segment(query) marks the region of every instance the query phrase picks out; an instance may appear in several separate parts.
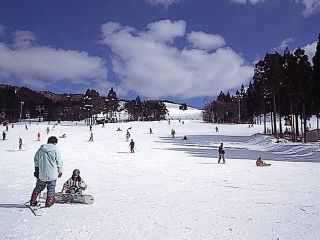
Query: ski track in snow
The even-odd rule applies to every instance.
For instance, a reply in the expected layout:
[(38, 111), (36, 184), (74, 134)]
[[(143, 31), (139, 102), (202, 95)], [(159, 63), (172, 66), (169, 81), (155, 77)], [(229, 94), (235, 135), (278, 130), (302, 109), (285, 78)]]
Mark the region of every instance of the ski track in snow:
[[(186, 120), (184, 125), (173, 119), (169, 125), (167, 121), (155, 122), (139, 122), (119, 123), (93, 126), (94, 142), (88, 142), (90, 134), (89, 127), (82, 124), (64, 123), (55, 127), (51, 123), (49, 136), (46, 132), (47, 123), (29, 125), (29, 131), (24, 129), (24, 124), (17, 124), (7, 132), (8, 140), (0, 141), (0, 239), (86, 239), (213, 239), (291, 239), (317, 239), (319, 234), (318, 225), (320, 221), (320, 186), (319, 182), (320, 166), (319, 144), (283, 143), (276, 143), (274, 138), (255, 133), (262, 132), (262, 125), (250, 128), (246, 125), (220, 125), (218, 134), (214, 129), (216, 125)], [(49, 208), (39, 210), (43, 216), (36, 217), (22, 204), (28, 201), (35, 184), (33, 158), (39, 146), (51, 135), (59, 136), (65, 133), (68, 137), (64, 139), (59, 139), (58, 145), (64, 162), (63, 175), (57, 182), (56, 190), (60, 190), (63, 184), (70, 176), (74, 168), (79, 168), (82, 176), (89, 185), (85, 193), (94, 195), (95, 201), (93, 205), (56, 204)], [(217, 150), (220, 142), (224, 142), (226, 153), (226, 164), (217, 165)], [(129, 154), (129, 143), (124, 139), (128, 127), (136, 145), (136, 153)], [(255, 159), (259, 156), (271, 163), (271, 167), (259, 168), (255, 166)], [(17, 150), (19, 137), (23, 138), (23, 151)], [(172, 128), (176, 130), (177, 136), (171, 139), (170, 132)], [(41, 142), (35, 140), (38, 130), (41, 134)], [(148, 134), (150, 126), (155, 134)], [(184, 135), (188, 137), (187, 141), (181, 140)], [(123, 131), (116, 131), (119, 126)]]

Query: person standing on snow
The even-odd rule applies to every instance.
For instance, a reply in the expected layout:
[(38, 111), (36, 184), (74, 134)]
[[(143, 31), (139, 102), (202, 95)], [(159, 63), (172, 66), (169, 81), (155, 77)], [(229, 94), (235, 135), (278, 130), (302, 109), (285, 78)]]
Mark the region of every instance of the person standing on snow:
[(93, 141), (93, 132), (91, 130), (89, 141)]
[(40, 193), (47, 187), (47, 196), (46, 200), (45, 207), (49, 207), (53, 205), (55, 200), (54, 197), (56, 184), (56, 180), (62, 176), (62, 170), (63, 162), (61, 158), (59, 150), (55, 146), (59, 140), (54, 136), (50, 136), (46, 144), (41, 145), (34, 157), (35, 169), (34, 175), (37, 179), (36, 186), (33, 191), (31, 196), (30, 205), (35, 207), (37, 204), (37, 198)]
[(22, 150), (22, 138), (19, 138), (19, 150)]
[(80, 176), (80, 170), (76, 169), (73, 172), (72, 177), (65, 182), (62, 189), (62, 193), (78, 194), (82, 194), (82, 190), (86, 190), (87, 186), (84, 180)]
[(134, 149), (135, 144), (132, 138), (131, 141), (129, 145), (130, 147), (130, 152), (133, 153), (135, 152)]
[(223, 164), (225, 164), (225, 159), (224, 154), (225, 156), (225, 151), (223, 145), (223, 143), (221, 143), (219, 147), (219, 151), (218, 149), (219, 153), (219, 158), (218, 163), (219, 165), (221, 158), (223, 160)]
[(5, 131), (3, 131), (2, 136), (3, 136), (3, 140), (7, 139), (6, 138), (6, 134)]

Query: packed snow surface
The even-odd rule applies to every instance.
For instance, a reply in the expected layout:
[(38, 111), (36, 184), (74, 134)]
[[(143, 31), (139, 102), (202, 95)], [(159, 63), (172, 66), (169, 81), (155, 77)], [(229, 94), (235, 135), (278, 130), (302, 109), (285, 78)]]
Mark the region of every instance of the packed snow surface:
[[(110, 239), (144, 239), (186, 239), (269, 240), (276, 239), (302, 240), (319, 239), (320, 205), (320, 160), (319, 144), (290, 143), (283, 141), (277, 144), (274, 138), (260, 134), (264, 130), (262, 126), (255, 125), (249, 128), (247, 124), (239, 125), (221, 125), (209, 124), (198, 121), (186, 121), (171, 120), (170, 124), (166, 121), (117, 123), (93, 126), (94, 142), (89, 142), (90, 128), (82, 123), (62, 123), (54, 127), (54, 123), (26, 123), (29, 130), (25, 130), (25, 123), (10, 125), (7, 134), (7, 140), (0, 140), (0, 239), (20, 240), (41, 239), (81, 239), (85, 240)], [(57, 182), (56, 190), (60, 191), (64, 182), (71, 176), (73, 169), (78, 168), (89, 187), (85, 192), (96, 197), (93, 205), (66, 204), (55, 204), (50, 208), (40, 209), (41, 216), (35, 216), (22, 204), (29, 200), (36, 181), (33, 175), (34, 168), (33, 157), (39, 147), (50, 135), (60, 136), (65, 133), (67, 138), (60, 138), (57, 146), (60, 150), (64, 162), (63, 175)], [(217, 164), (217, 150), (220, 142), (224, 142), (226, 153), (226, 164)], [(136, 144), (136, 152), (131, 154), (125, 136), (127, 128)], [(255, 159), (260, 156), (272, 165), (268, 167), (255, 167)], [(18, 151), (18, 140), (21, 136), (23, 140), (23, 149)], [(173, 139), (170, 134), (171, 129), (176, 129), (176, 135)], [(37, 141), (37, 132), (41, 133), (41, 140)], [(48, 125), (50, 129), (49, 135), (45, 132)], [(189, 140), (181, 140), (185, 134)], [(154, 134), (148, 133), (151, 127)], [(217, 125), (219, 132), (214, 129)], [(123, 131), (116, 131), (118, 127)]]

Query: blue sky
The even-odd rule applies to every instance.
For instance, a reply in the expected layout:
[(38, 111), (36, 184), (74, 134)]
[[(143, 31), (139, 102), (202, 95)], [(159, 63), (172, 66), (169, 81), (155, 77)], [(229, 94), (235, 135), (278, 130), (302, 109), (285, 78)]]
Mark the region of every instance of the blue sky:
[(99, 91), (101, 95), (105, 95), (110, 87), (114, 87), (120, 98), (131, 99), (139, 95), (144, 99), (167, 99), (190, 104), (197, 107), (202, 107), (205, 101), (211, 100), (221, 91), (233, 91), (243, 84), (247, 85), (252, 78), (254, 62), (264, 57), (266, 52), (281, 51), (287, 46), (292, 50), (298, 47), (304, 47), (308, 55), (312, 57), (320, 28), (320, 0), (100, 0), (2, 0), (0, 4), (0, 83), (29, 87), (36, 90), (49, 90), (59, 93), (84, 93), (87, 88), (93, 88)]

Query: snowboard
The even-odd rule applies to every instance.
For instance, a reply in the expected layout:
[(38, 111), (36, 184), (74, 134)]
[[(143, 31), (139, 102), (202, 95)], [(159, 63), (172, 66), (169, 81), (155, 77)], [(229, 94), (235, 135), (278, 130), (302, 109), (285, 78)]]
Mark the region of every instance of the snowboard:
[[(87, 204), (91, 204), (94, 202), (94, 198), (92, 195), (80, 194), (73, 194), (65, 193), (57, 192), (59, 193), (55, 193), (54, 198), (55, 196), (55, 202), (58, 203), (74, 203)], [(43, 195), (43, 199), (44, 197), (46, 200), (47, 195), (46, 191)]]
[(271, 166), (271, 164), (268, 164), (266, 163), (259, 166), (262, 167)]

